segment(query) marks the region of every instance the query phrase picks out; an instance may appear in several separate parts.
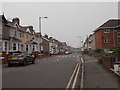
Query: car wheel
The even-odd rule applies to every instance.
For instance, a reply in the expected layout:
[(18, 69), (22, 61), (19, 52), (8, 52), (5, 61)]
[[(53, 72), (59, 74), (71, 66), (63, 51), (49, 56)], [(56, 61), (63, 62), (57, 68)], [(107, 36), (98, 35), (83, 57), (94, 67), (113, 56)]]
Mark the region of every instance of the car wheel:
[(33, 65), (35, 62), (35, 60), (33, 60), (32, 63)]
[(13, 65), (10, 63), (8, 63), (8, 67), (11, 67)]

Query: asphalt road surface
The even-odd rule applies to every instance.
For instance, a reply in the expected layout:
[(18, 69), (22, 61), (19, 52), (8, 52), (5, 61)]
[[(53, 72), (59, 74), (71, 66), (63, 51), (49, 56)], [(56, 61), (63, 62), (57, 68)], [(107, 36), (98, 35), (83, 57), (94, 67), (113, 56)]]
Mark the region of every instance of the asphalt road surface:
[(43, 58), (39, 60), (38, 61), (37, 59), (35, 64), (30, 64), (26, 66), (17, 66), (7, 67), (7, 64), (3, 65), (2, 78), (2, 84), (3, 88), (66, 88), (67, 85), (74, 70), (76, 65), (80, 59), (78, 53), (72, 53), (74, 54), (64, 55), (59, 55)]

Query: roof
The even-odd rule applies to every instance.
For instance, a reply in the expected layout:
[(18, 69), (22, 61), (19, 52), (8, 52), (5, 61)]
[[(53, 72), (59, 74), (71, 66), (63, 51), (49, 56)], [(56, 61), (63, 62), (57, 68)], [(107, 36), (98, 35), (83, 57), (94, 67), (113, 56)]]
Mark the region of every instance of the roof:
[(43, 36), (42, 35), (42, 39), (43, 39), (49, 42), (49, 39), (48, 39)]
[(98, 31), (100, 29), (105, 29), (116, 28), (120, 27), (120, 19), (111, 19), (109, 20), (96, 29), (94, 32)]
[(26, 44), (39, 44), (37, 42), (31, 41), (27, 41)]
[(20, 39), (13, 37), (12, 36), (12, 40), (18, 42), (22, 42)]

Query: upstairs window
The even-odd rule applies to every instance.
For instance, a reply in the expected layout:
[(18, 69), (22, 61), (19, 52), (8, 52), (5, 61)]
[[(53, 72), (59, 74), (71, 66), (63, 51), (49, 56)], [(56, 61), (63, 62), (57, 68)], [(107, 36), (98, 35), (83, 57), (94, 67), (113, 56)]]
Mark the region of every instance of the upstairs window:
[(5, 43), (5, 51), (7, 51), (7, 47), (8, 43), (6, 41)]
[(16, 29), (14, 32), (14, 36), (16, 37)]
[(109, 33), (110, 32), (107, 28), (106, 30), (105, 28), (104, 33)]
[(110, 39), (106, 38), (104, 39), (104, 43), (110, 43)]
[(20, 37), (22, 37), (22, 33), (20, 31)]

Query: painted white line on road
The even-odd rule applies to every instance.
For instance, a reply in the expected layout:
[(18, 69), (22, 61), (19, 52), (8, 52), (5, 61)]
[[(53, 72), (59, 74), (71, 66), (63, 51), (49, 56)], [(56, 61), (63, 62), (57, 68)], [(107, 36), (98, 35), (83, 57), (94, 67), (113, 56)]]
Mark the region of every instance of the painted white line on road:
[(84, 62), (83, 58), (81, 58), (82, 64)]
[(84, 63), (96, 62), (98, 61), (96, 60), (92, 60), (94, 61), (85, 61)]
[(70, 87), (70, 85), (72, 81), (75, 74), (77, 68), (79, 64), (77, 64), (75, 68), (71, 77), (66, 88), (66, 90), (68, 90)]
[(77, 80), (78, 74), (79, 74), (80, 64), (79, 64), (76, 75), (74, 81), (73, 80), (72, 90), (74, 90)]
[(59, 61), (59, 59), (56, 60)]
[(82, 57), (81, 59), (82, 63), (82, 66), (81, 70), (82, 68), (81, 79), (81, 83), (80, 88), (83, 88), (84, 86), (84, 61)]

